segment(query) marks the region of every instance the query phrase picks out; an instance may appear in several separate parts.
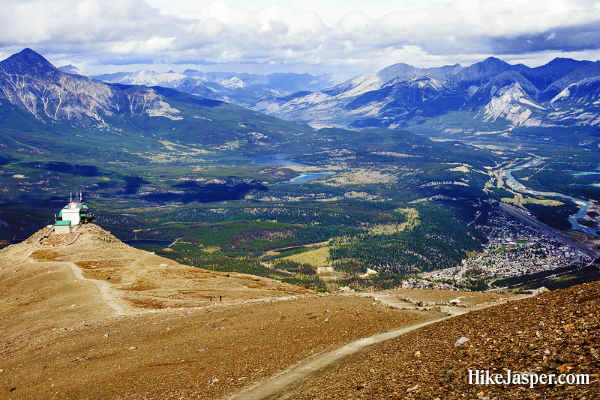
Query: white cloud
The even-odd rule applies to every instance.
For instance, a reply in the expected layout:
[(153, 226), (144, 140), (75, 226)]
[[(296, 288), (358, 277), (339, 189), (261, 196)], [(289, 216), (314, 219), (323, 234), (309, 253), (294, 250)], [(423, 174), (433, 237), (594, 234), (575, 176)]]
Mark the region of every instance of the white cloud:
[[(323, 72), (334, 67), (336, 73), (357, 74), (403, 61), (418, 66), (437, 66), (448, 63), (478, 61), (477, 57), (491, 55), (501, 47), (498, 43), (511, 43), (502, 49), (502, 54), (511, 55), (512, 41), (521, 46), (514, 54), (524, 53), (520, 38), (531, 47), (528, 59), (544, 58), (551, 48), (536, 49), (532, 35), (541, 35), (548, 39), (558, 39), (558, 30), (570, 27), (600, 25), (600, 8), (597, 1), (577, 0), (516, 0), (494, 1), (462, 0), (453, 1), (435, 0), (409, 1), (363, 0), (327, 1), (255, 0), (251, 2), (235, 0), (115, 0), (4, 0), (0, 5), (0, 51), (6, 55), (28, 46), (52, 59), (68, 59), (95, 70), (90, 73), (101, 73), (104, 65), (162, 63), (169, 66), (218, 63), (237, 64), (258, 70), (264, 67), (286, 71), (293, 67), (299, 73), (302, 65), (309, 72)], [(555, 43), (564, 47), (564, 42), (546, 40), (548, 46)], [(589, 49), (597, 57), (599, 53)]]

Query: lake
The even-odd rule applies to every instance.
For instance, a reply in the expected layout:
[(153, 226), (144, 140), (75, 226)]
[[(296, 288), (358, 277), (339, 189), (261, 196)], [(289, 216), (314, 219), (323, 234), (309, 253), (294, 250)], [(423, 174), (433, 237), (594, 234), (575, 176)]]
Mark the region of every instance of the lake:
[[(278, 153), (276, 154), (272, 154), (253, 156), (252, 159), (252, 164), (257, 165), (279, 165), (284, 166), (307, 167), (311, 165), (295, 162), (287, 159), (287, 157), (293, 156), (295, 154), (285, 153)], [(275, 185), (297, 185), (302, 184), (325, 177), (333, 175), (335, 173), (327, 172), (317, 172), (313, 173), (303, 173), (299, 176), (288, 181), (276, 183)]]
[(328, 172), (321, 173), (309, 173), (303, 174), (288, 181), (284, 182), (277, 183), (276, 185), (296, 185), (306, 183), (318, 179), (329, 176), (334, 175), (334, 173)]

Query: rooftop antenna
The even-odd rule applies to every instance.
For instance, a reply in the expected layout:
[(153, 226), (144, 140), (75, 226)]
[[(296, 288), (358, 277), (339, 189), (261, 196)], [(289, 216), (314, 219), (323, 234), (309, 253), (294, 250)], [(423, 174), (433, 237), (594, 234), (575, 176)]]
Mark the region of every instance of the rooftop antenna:
[(70, 201), (68, 202), (72, 202), (72, 193), (70, 193)]
[(79, 193), (80, 203), (84, 202), (82, 200), (82, 194), (81, 189)]

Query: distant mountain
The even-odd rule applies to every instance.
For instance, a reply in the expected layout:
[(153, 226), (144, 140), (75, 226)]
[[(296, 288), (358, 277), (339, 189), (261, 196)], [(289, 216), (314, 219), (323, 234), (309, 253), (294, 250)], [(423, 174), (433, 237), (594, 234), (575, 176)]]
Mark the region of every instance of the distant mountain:
[(342, 81), (332, 75), (326, 75), (314, 76), (307, 74), (282, 73), (263, 75), (243, 73), (215, 72), (203, 72), (189, 69), (181, 73), (170, 72), (162, 73), (145, 70), (129, 73), (123, 72), (93, 76), (92, 78), (99, 81), (132, 85), (159, 86), (176, 89), (188, 93), (208, 98), (232, 103), (244, 106), (249, 106), (265, 96), (285, 96), (297, 91), (317, 91), (334, 85)]
[(600, 126), (600, 104), (595, 100), (600, 92), (600, 62), (582, 61), (567, 59), (556, 59), (543, 66), (531, 68), (521, 64), (512, 65), (496, 58), (491, 57), (468, 67), (456, 65), (424, 69), (404, 64), (393, 65), (373, 74), (362, 75), (325, 90), (304, 92), (283, 96), (266, 96), (252, 105), (252, 109), (292, 121), (306, 123), (316, 126), (336, 126), (360, 128), (377, 127), (395, 128), (422, 123), (434, 117), (443, 124), (444, 119), (461, 115), (477, 124), (482, 130), (513, 129), (519, 127), (586, 126)]
[[(161, 149), (170, 148), (169, 141), (198, 146), (188, 154), (219, 153), (229, 149), (261, 149), (273, 144), (283, 145), (289, 141), (288, 136), (314, 131), (309, 127), (267, 116), (236, 105), (205, 98), (158, 86), (151, 87), (135, 84), (110, 84), (93, 80), (85, 76), (61, 71), (32, 49), (26, 49), (0, 62), (0, 144), (4, 160), (20, 158), (19, 152), (26, 151), (40, 155), (45, 154), (53, 159), (60, 156), (80, 158), (107, 156), (110, 151), (114, 158), (155, 160)], [(161, 76), (145, 73), (137, 77), (145, 75), (156, 80), (177, 80), (176, 74), (168, 73)]]
[(118, 115), (123, 116), (146, 115), (152, 117), (164, 117), (174, 120), (181, 119), (179, 110), (172, 107), (155, 91), (144, 87), (132, 87), (123, 89), (96, 82), (85, 76), (63, 72), (55, 67), (42, 56), (30, 49), (26, 49), (0, 62), (0, 102), (7, 102), (29, 113), (39, 120), (46, 122), (66, 122), (70, 125), (89, 128), (100, 128), (110, 126), (106, 119)]
[(75, 66), (71, 65), (66, 65), (58, 68), (61, 72), (78, 75), (85, 76), (86, 76), (84, 73)]

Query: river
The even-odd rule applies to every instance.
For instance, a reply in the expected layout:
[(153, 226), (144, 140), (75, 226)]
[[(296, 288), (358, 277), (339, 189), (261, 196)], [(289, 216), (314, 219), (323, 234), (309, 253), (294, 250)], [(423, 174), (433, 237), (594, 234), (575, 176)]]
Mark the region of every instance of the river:
[(508, 185), (512, 189), (520, 192), (539, 196), (558, 197), (569, 199), (575, 203), (580, 207), (578, 212), (574, 215), (569, 217), (568, 219), (574, 230), (582, 231), (595, 236), (600, 237), (600, 235), (593, 229), (582, 225), (577, 222), (577, 219), (585, 217), (586, 216), (588, 208), (593, 204), (585, 200), (554, 192), (539, 192), (528, 188), (514, 178), (512, 174), (513, 171), (518, 171), (530, 167), (540, 165), (542, 162), (542, 157), (537, 157), (537, 158), (525, 164), (508, 170), (505, 173)]

